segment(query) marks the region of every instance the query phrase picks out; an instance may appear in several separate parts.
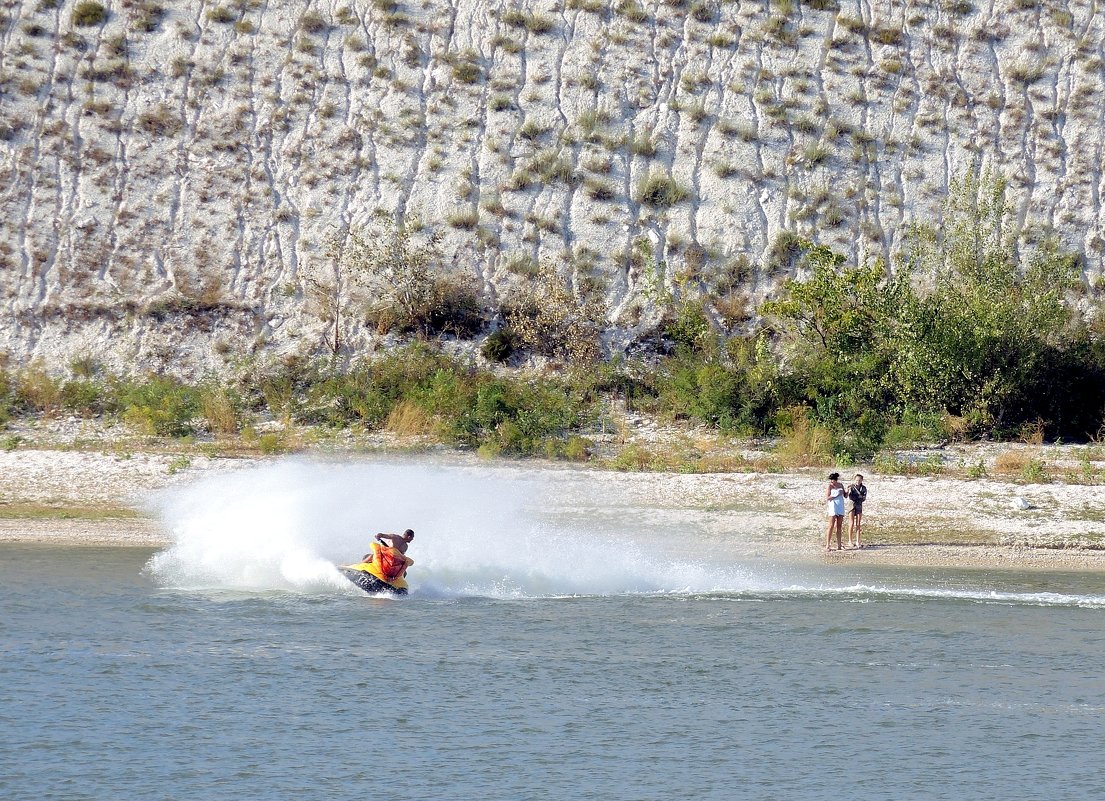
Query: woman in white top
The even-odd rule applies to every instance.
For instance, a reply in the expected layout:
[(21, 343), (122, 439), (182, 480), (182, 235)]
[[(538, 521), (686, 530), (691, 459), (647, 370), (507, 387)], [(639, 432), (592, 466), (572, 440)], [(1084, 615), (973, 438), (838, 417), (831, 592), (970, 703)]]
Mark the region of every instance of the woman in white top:
[(826, 550), (831, 551), (832, 535), (835, 527), (837, 544), (837, 550), (842, 550), (842, 527), (844, 516), (844, 486), (839, 480), (839, 473), (835, 472), (828, 475), (829, 482), (826, 492), (825, 500), (828, 523), (826, 543)]

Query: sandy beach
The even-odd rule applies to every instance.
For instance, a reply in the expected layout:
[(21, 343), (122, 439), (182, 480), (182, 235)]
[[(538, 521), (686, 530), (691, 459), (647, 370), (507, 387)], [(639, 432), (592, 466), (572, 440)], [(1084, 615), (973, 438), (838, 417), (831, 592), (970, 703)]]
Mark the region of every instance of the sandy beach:
[(489, 481), (522, 473), (548, 479), (568, 497), (583, 490), (662, 516), (675, 528), (690, 524), (712, 534), (745, 538), (749, 551), (761, 556), (891, 565), (1105, 571), (1105, 486), (1056, 483), (1028, 484), (994, 478), (976, 479), (884, 475), (864, 470), (870, 494), (865, 510), (865, 549), (824, 552), (823, 468), (773, 473), (679, 474), (618, 472), (558, 463), (490, 461), (451, 452), (431, 456), (393, 457), (334, 453), (288, 457), (240, 458), (149, 452), (143, 453), (22, 448), (0, 453), (0, 542), (160, 547), (172, 541), (149, 503), (155, 493), (222, 472), (249, 469), (277, 458), (344, 460), (382, 458), (416, 458), (447, 462), (485, 476)]

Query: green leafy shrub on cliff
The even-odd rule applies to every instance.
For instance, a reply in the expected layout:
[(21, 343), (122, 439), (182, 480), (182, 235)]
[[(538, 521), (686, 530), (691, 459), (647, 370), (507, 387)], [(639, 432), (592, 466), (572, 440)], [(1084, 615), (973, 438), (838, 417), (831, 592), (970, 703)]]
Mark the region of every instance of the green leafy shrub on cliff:
[(73, 9), (71, 18), (74, 25), (84, 27), (101, 25), (106, 21), (108, 14), (107, 9), (101, 4), (92, 0), (83, 0), (75, 5)]
[(516, 334), (507, 326), (490, 333), (481, 346), (481, 355), (490, 361), (504, 363), (511, 357), (518, 348), (519, 344)]
[(12, 376), (7, 369), (0, 368), (0, 425), (6, 424), (13, 416), (14, 406), (12, 394), (13, 384)]
[(81, 416), (88, 417), (95, 416), (103, 413), (107, 407), (108, 395), (102, 383), (97, 380), (76, 378), (64, 382), (61, 386), (61, 404), (68, 411)]
[(705, 423), (731, 433), (760, 434), (772, 430), (775, 411), (783, 400), (776, 361), (766, 337), (736, 338), (708, 351), (681, 350), (674, 356), (654, 364), (628, 365), (611, 382), (632, 407), (673, 419), (688, 419)]
[(642, 204), (659, 208), (666, 208), (677, 204), (689, 198), (689, 192), (683, 187), (671, 176), (663, 173), (653, 172), (638, 183), (635, 199)]
[(196, 388), (171, 377), (151, 376), (144, 380), (123, 382), (116, 385), (114, 394), (118, 413), (126, 423), (150, 435), (173, 437), (182, 437), (196, 433), (195, 421), (200, 411), (200, 391)]
[(685, 300), (678, 304), (664, 326), (664, 335), (672, 340), (678, 353), (705, 353), (713, 351), (717, 344), (717, 336), (701, 303)]
[[(838, 452), (856, 457), (869, 456), (895, 424), (912, 414), (964, 419), (967, 434), (1003, 437), (1014, 435), (1025, 425), (1041, 419), (1050, 436), (1085, 437), (1098, 429), (1105, 404), (1105, 372), (1097, 352), (1101, 349), (1064, 298), (1078, 278), (1076, 261), (1050, 246), (1026, 255), (1019, 254), (1001, 182), (970, 176), (955, 183), (943, 215), (942, 229), (915, 227), (903, 264), (889, 277), (881, 264), (845, 266), (841, 257), (825, 248), (803, 243), (800, 258), (807, 278), (788, 282), (780, 298), (762, 307), (784, 334), (793, 400), (810, 408), (817, 421), (832, 428)], [(910, 275), (922, 277), (923, 291), (910, 283)]]

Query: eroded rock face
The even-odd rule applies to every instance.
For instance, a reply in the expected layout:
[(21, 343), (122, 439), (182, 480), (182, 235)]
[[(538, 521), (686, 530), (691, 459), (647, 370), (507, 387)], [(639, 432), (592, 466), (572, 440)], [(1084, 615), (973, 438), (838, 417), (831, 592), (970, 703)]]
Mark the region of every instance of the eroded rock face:
[[(1064, 247), (1085, 252), (1087, 281), (1099, 279), (1105, 243), (1101, 206), (1105, 97), (1105, 16), (1092, 2), (1047, 0), (912, 3), (780, 0), (761, 2), (567, 0), (560, 2), (311, 2), (111, 0), (96, 14), (96, 3), (14, 0), (3, 11), (0, 113), (1, 345), (20, 361), (40, 357), (53, 364), (89, 352), (117, 367), (218, 368), (228, 355), (259, 349), (277, 352), (318, 347), (323, 325), (303, 293), (306, 272), (328, 270), (325, 242), (330, 233), (381, 215), (441, 230), (446, 268), (471, 273), (492, 303), (532, 276), (534, 262), (555, 258), (580, 285), (603, 294), (611, 322), (632, 333), (647, 320), (643, 242), (677, 272), (727, 273), (738, 294), (760, 299), (791, 269), (776, 244), (783, 230), (810, 237), (858, 258), (890, 258), (911, 219), (935, 220), (953, 177), (987, 167), (1004, 173), (1026, 243), (1057, 234)], [(347, 341), (368, 348), (374, 334), (354, 325)]]

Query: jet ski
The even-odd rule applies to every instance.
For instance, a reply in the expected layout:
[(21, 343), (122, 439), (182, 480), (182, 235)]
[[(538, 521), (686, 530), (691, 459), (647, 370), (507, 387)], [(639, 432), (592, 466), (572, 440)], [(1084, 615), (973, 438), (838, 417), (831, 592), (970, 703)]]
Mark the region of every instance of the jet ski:
[(338, 570), (351, 582), (369, 594), (377, 594), (386, 593), (396, 595), (408, 595), (408, 585), (405, 579), (401, 577), (385, 580), (376, 562), (367, 563), (363, 562), (353, 565), (338, 566)]

